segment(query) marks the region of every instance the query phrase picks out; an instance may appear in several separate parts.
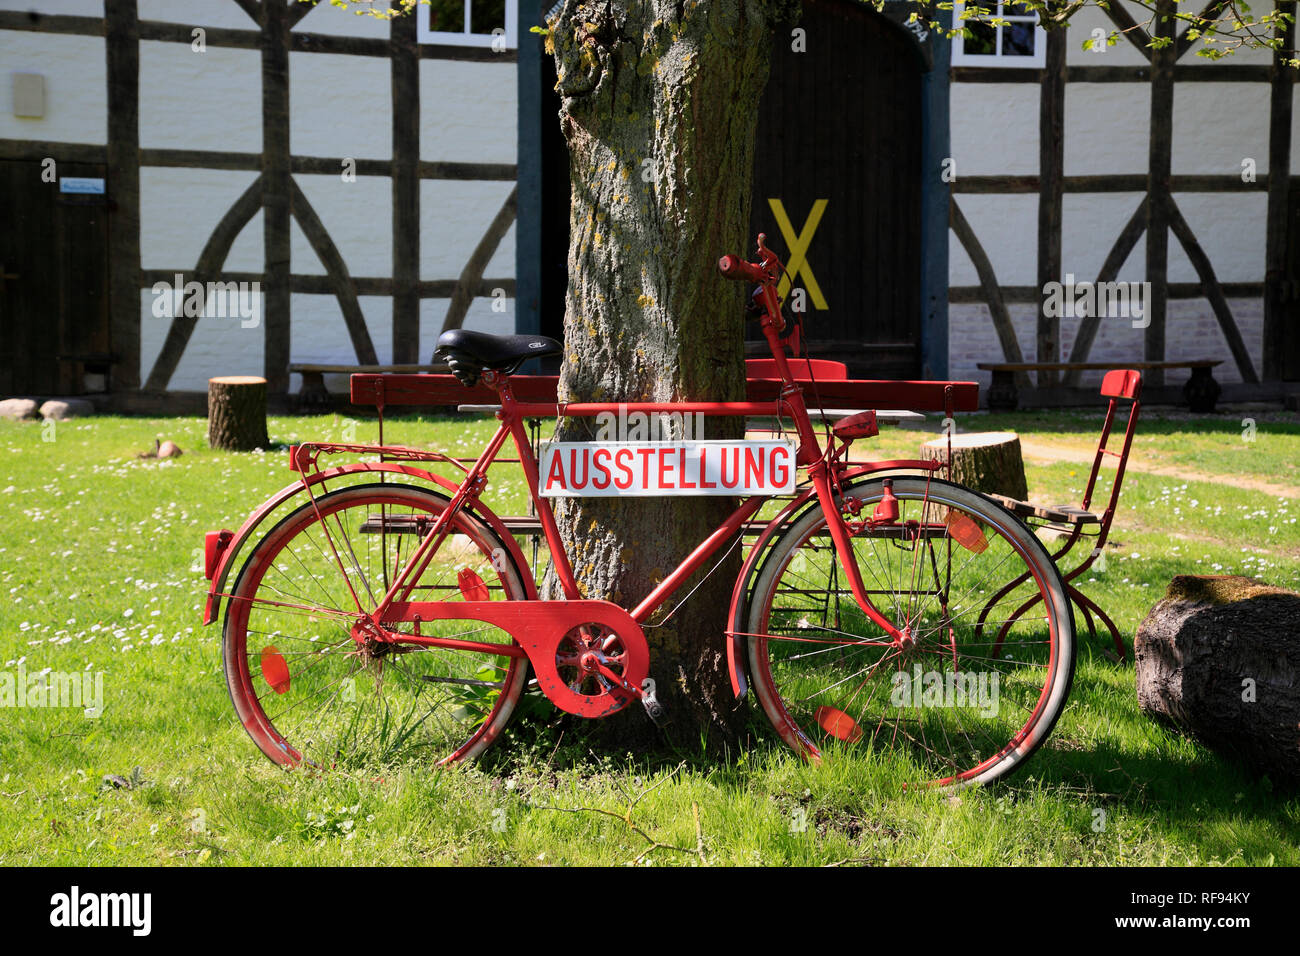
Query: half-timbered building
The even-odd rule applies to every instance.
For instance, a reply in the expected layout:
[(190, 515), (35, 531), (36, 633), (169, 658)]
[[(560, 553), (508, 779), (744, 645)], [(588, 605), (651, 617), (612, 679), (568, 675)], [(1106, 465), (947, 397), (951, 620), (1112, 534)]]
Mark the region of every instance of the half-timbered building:
[[(539, 0), (440, 0), (393, 22), (278, 0), (0, 0), (0, 56), (11, 94), (0, 106), (0, 171), (5, 215), (0, 244), (0, 395), (102, 394), (116, 408), (183, 407), (216, 374), (264, 374), (276, 395), (299, 391), (294, 365), (428, 364), (438, 332), (450, 326), (562, 335), (568, 195), (568, 162), (555, 118), (554, 66), (529, 28), (543, 20)], [(969, 38), (950, 41), (910, 18), (912, 4), (889, 3), (881, 14), (855, 0), (805, 0), (801, 23), (776, 31), (757, 141), (752, 231), (766, 231), (788, 260), (814, 355), (842, 359), (858, 377), (989, 379), (977, 362), (1224, 359), (1216, 374), (1232, 398), (1278, 398), (1300, 375), (1296, 209), (1289, 175), (1295, 74), (1270, 50), (1244, 50), (1219, 62), (1197, 57), (1181, 23), (1154, 21), (1170, 45), (1149, 49), (1140, 7), (1122, 2), (1081, 10), (1068, 30), (1046, 31), (1011, 3), (999, 9), (1005, 25), (980, 25)], [(1021, 377), (1046, 402), (1084, 396), (1094, 379), (1073, 371)], [(1073, 305), (1071, 290), (1119, 283), (1143, 296), (1119, 313)], [(1148, 385), (1171, 400), (1186, 371), (1151, 372)], [(1083, 40), (1123, 29), (1120, 43), (1085, 51)], [(1210, 0), (1204, 14), (1217, 17), (1226, 5)], [(344, 374), (325, 381), (344, 392)]]

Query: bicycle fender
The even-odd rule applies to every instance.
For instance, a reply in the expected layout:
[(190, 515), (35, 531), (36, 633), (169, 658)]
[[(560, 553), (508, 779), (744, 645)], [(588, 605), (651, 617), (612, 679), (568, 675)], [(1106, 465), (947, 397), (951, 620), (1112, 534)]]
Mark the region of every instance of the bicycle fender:
[[(445, 477), (426, 470), (391, 462), (363, 462), (338, 466), (295, 481), (271, 496), (250, 515), (224, 546), (211, 578), (202, 624), (209, 625), (217, 619), (227, 580), (239, 554), (257, 529), (283, 504), (312, 486), (327, 480), (345, 475), (378, 472), (404, 475), (432, 482), (454, 495), (459, 486)], [(474, 517), (485, 522), (505, 544), (520, 571), (529, 598), (536, 598), (536, 586), (521, 549), (500, 518), (476, 501), (469, 509)]]
[(749, 679), (747, 657), (747, 637), (748, 593), (750, 585), (762, 557), (772, 539), (785, 527), (788, 516), (806, 503), (809, 498), (815, 496), (815, 489), (808, 489), (788, 504), (765, 528), (751, 550), (734, 586), (728, 614), (728, 627), (726, 633), (726, 656), (733, 692), (737, 701), (745, 696), (749, 688)]

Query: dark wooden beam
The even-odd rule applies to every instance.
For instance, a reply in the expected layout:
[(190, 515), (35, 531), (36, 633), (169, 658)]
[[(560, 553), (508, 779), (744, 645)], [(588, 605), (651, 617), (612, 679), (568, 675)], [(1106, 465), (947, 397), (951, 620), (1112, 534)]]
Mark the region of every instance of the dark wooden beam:
[(106, 18), (46, 14), (33, 11), (0, 11), (0, 30), (93, 36), (106, 36)]
[(418, 362), (419, 353), (419, 298), (416, 289), (419, 278), (420, 246), (420, 197), (419, 182), (420, 121), (419, 55), (416, 13), (390, 20), (392, 131), (392, 212), (391, 216), (394, 289), (392, 308), (392, 361), (397, 364)]
[(1226, 300), (1226, 296), (1217, 279), (1210, 261), (1171, 196), (1165, 196), (1162, 200), (1168, 204), (1167, 216), (1170, 227), (1196, 270), (1242, 378), (1245, 383), (1258, 383), (1259, 379), (1248, 351)]
[[(252, 153), (164, 148), (150, 148), (141, 151), (141, 165), (148, 166), (260, 171), (262, 167), (262, 154)], [(423, 161), (416, 164), (415, 171), (418, 179), (469, 181), (514, 181), (518, 172), (515, 164)], [(290, 166), (293, 173), (337, 175), (343, 171), (345, 161), (340, 157), (290, 156)], [(393, 173), (393, 160), (352, 158), (357, 176), (390, 177)], [(23, 155), (3, 158), (23, 158), (36, 152), (27, 141), (0, 140), (0, 150), (6, 150), (6, 144), (15, 144), (10, 149), (21, 150)], [(62, 149), (66, 144), (55, 144)], [(89, 146), (85, 149), (101, 148)]]
[[(995, 330), (1002, 348), (1004, 360), (1008, 362), (1023, 362), (1023, 356), (993, 268), (977, 237), (954, 198), (950, 204), (950, 225), (976, 269), (983, 300), (988, 306)], [(1027, 374), (1016, 373), (1016, 385), (1026, 386), (1030, 384)]]
[[(1294, 301), (1289, 301), (1284, 284), (1287, 277), (1288, 223), (1291, 190), (1290, 173), (1295, 70), (1284, 62), (1295, 55), (1294, 28), (1284, 20), (1278, 27), (1277, 35), (1282, 41), (1281, 49), (1275, 51), (1271, 68), (1273, 79), (1271, 88), (1268, 191), (1268, 207), (1266, 223), (1265, 283), (1263, 333), (1263, 376), (1265, 381), (1300, 380), (1300, 321)], [(1293, 16), (1297, 10), (1294, 0), (1278, 3), (1278, 12)]]
[[(1268, 82), (1271, 68), (1266, 64), (1217, 62), (1175, 64), (1174, 77), (1177, 82), (1214, 82), (1219, 83)], [(1151, 76), (1150, 66), (1110, 66), (1077, 65), (1066, 67), (1067, 83), (1149, 83)], [(950, 69), (952, 82), (1001, 84), (1016, 83), (1041, 83), (1044, 73), (1041, 69), (991, 67), (959, 66)]]
[[(1263, 282), (1220, 282), (1219, 286), (1227, 299), (1257, 299), (1263, 295), (1264, 286)], [(1038, 303), (1043, 294), (1037, 286), (1000, 286), (1002, 301), (1012, 304)], [(1207, 297), (1205, 286), (1201, 282), (1168, 283), (1168, 299), (1175, 300), (1199, 299)], [(960, 304), (977, 304), (987, 302), (982, 286), (952, 286), (949, 291), (950, 302)]]
[[(379, 364), (377, 355), (358, 301), (356, 288), (351, 279), (345, 262), (325, 227), (296, 182), (290, 177), (292, 213), (325, 269), (332, 291), (339, 303), (343, 318), (359, 364)], [(292, 284), (286, 275), (287, 284), (292, 292)]]
[[(210, 27), (205, 27), (204, 42), (207, 47), (255, 50), (259, 48), (260, 34), (253, 30)], [(188, 24), (146, 20), (140, 22), (140, 36), (141, 40), (191, 44), (193, 40), (193, 26)]]
[[(1146, 227), (1147, 219), (1147, 199), (1145, 195), (1113, 244), (1099, 272), (1097, 284), (1113, 281), (1133, 250)], [(1081, 317), (1069, 362), (1086, 362), (1102, 318), (1098, 312)], [(1066, 386), (1078, 386), (1080, 370), (1067, 370), (1061, 383)]]
[(443, 331), (460, 328), (477, 289), (480, 285), (484, 270), (516, 216), (517, 186), (511, 191), (468, 260), (459, 279), (442, 326)]
[(107, 160), (107, 147), (103, 145), (24, 140), (0, 139), (0, 160), (17, 160), (40, 161), (48, 157), (53, 158), (58, 162), (104, 164)]
[(1178, 37), (1175, 44), (1175, 59), (1181, 58), (1192, 46), (1197, 40), (1187, 35), (1193, 29), (1198, 29), (1203, 34), (1207, 27), (1217, 21), (1228, 4), (1228, 0), (1210, 0), (1197, 19), (1197, 23), (1189, 23)]
[(260, 7), (260, 0), (233, 0), (250, 18), (254, 24), (260, 25), (261, 20)]
[[(337, 296), (337, 283), (333, 276), (314, 274), (291, 274), (290, 289), (294, 294), (312, 294)], [(358, 296), (392, 296), (394, 287), (390, 277), (351, 277), (349, 281)], [(456, 279), (422, 280), (416, 288), (420, 298), (450, 299), (459, 285)], [(514, 278), (482, 278), (473, 295), (488, 298), (496, 288), (504, 289), (508, 297), (516, 295), (516, 282)], [(173, 283), (176, 274), (189, 275), (185, 269), (148, 269), (141, 272), (142, 290), (148, 290), (158, 281)], [(213, 281), (250, 282), (264, 283), (264, 275), (260, 272), (226, 271), (217, 271)], [(259, 194), (254, 210), (261, 207)]]
[[(1063, 28), (1047, 31), (1044, 77), (1040, 90), (1039, 143), (1039, 166), (1037, 275), (1040, 288), (1061, 278), (1062, 211), (1064, 164), (1064, 96), (1065, 92), (1066, 32)], [(1048, 314), (1044, 301), (1040, 301), (1036, 325), (1036, 362), (1058, 362), (1060, 357), (1060, 339), (1059, 316)], [(1038, 372), (1038, 385), (1043, 386), (1055, 385), (1056, 371), (1043, 369)]]
[(136, 0), (119, 0), (107, 4), (103, 25), (105, 39), (107, 87), (107, 141), (106, 150), (108, 190), (115, 207), (109, 219), (109, 326), (111, 351), (121, 359), (113, 370), (113, 390), (137, 390), (140, 383), (140, 268), (139, 103), (139, 38)]
[[(1153, 61), (1153, 55), (1154, 51), (1147, 46), (1151, 38), (1146, 31), (1139, 27), (1127, 10), (1120, 2), (1111, 2), (1102, 8), (1119, 29), (1124, 37), (1137, 48), (1148, 61)], [(1159, 23), (1159, 12), (1161, 0), (1157, 0), (1157, 16), (1153, 22)], [(1167, 36), (1173, 37), (1172, 26), (1169, 26)], [(1166, 35), (1165, 33), (1158, 33), (1154, 35), (1161, 36)]]
[(289, 131), (289, 30), (287, 5), (281, 0), (263, 3), (261, 40), (262, 74), (263, 156), (262, 195), (264, 242), (264, 375), (271, 393), (287, 392), (289, 381), (288, 365), (291, 355), (291, 292), (289, 283), (291, 250), (291, 205), (292, 185)]
[[(1146, 280), (1150, 282), (1149, 323), (1144, 332), (1144, 358), (1151, 362), (1165, 359), (1166, 324), (1168, 289), (1168, 212), (1172, 202), (1170, 190), (1175, 49), (1170, 45), (1146, 52), (1152, 63), (1151, 93), (1150, 98), (1148, 190), (1146, 234)], [(1153, 23), (1155, 37), (1173, 39), (1175, 0), (1157, 0)], [(1147, 375), (1153, 385), (1163, 385), (1163, 370), (1153, 369)], [(1111, 3), (1108, 11), (1114, 18), (1123, 8), (1117, 3)]]
[(289, 6), (288, 24), (291, 30), (294, 27), (307, 15), (314, 9), (317, 4), (301, 2), (301, 0), (288, 0)]
[[(1102, 174), (1063, 177), (1062, 185), (1064, 193), (1087, 194), (1116, 193), (1142, 193), (1147, 191), (1148, 176), (1141, 174)], [(1263, 179), (1245, 183), (1239, 175), (1193, 175), (1170, 175), (1170, 192), (1185, 193), (1258, 192), (1267, 190), (1267, 182)], [(953, 184), (954, 192), (964, 194), (1027, 194), (1040, 192), (1039, 178), (1034, 175), (1007, 175), (1003, 176), (962, 176)]]
[[(222, 274), (222, 269), (234, 240), (262, 206), (262, 188), (259, 176), (230, 207), (214, 229), (201, 252), (192, 276), (192, 280), (204, 283), (209, 281), (262, 282), (261, 273), (250, 277), (238, 277)], [(182, 315), (173, 316), (164, 344), (146, 381), (145, 389), (149, 391), (166, 391), (200, 317)], [(175, 273), (185, 274), (185, 270), (173, 270), (169, 274), (150, 269), (141, 275), (146, 289), (160, 281), (175, 286)]]

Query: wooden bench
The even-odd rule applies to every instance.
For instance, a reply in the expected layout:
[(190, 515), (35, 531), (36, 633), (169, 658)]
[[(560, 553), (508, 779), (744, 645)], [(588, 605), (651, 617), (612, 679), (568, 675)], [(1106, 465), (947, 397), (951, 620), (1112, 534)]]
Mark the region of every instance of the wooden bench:
[(1140, 370), (1191, 368), (1191, 376), (1182, 391), (1192, 413), (1213, 413), (1221, 390), (1219, 383), (1213, 378), (1211, 370), (1224, 360), (1203, 359), (1190, 361), (1160, 361), (1117, 363), (1093, 362), (1071, 363), (1067, 362), (977, 363), (977, 369), (992, 371), (992, 381), (988, 393), (988, 410), (993, 411), (1014, 411), (1020, 402), (1015, 377), (1016, 373), (1035, 371), (1110, 370), (1118, 368), (1128, 368)]
[(296, 400), (301, 409), (328, 409), (331, 403), (330, 394), (324, 384), (323, 375), (329, 374), (374, 373), (415, 373), (448, 372), (447, 365), (421, 365), (415, 364), (393, 365), (295, 364), (288, 365), (288, 372), (302, 375), (302, 384)]

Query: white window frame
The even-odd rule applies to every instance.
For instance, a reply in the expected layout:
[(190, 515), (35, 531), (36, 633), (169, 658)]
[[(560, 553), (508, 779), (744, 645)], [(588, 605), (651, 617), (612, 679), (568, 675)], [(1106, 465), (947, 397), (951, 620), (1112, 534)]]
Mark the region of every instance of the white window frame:
[[(493, 34), (478, 34), (466, 32), (434, 31), (429, 26), (429, 8), (422, 4), (416, 6), (417, 26), (417, 39), (420, 44), (477, 47), (491, 47), (494, 38)], [(505, 0), (505, 13), (504, 36), (506, 49), (517, 49), (518, 44), (517, 29), (517, 0)], [(465, 22), (467, 26), (471, 26), (471, 0), (464, 0)]]
[[(1034, 41), (1034, 53), (1030, 56), (1008, 56), (1000, 53), (1003, 29), (997, 29), (997, 40), (999, 52), (992, 54), (967, 54), (964, 50), (965, 37), (959, 35), (952, 38), (952, 65), (981, 66), (1004, 68), (1040, 68), (1045, 66), (1046, 34), (1035, 14)], [(955, 29), (965, 23), (961, 18), (966, 3), (956, 0), (953, 12)], [(1017, 22), (1025, 22), (1027, 18), (1023, 16), (994, 14), (994, 18)], [(998, 8), (998, 0), (986, 0), (976, 6)]]

